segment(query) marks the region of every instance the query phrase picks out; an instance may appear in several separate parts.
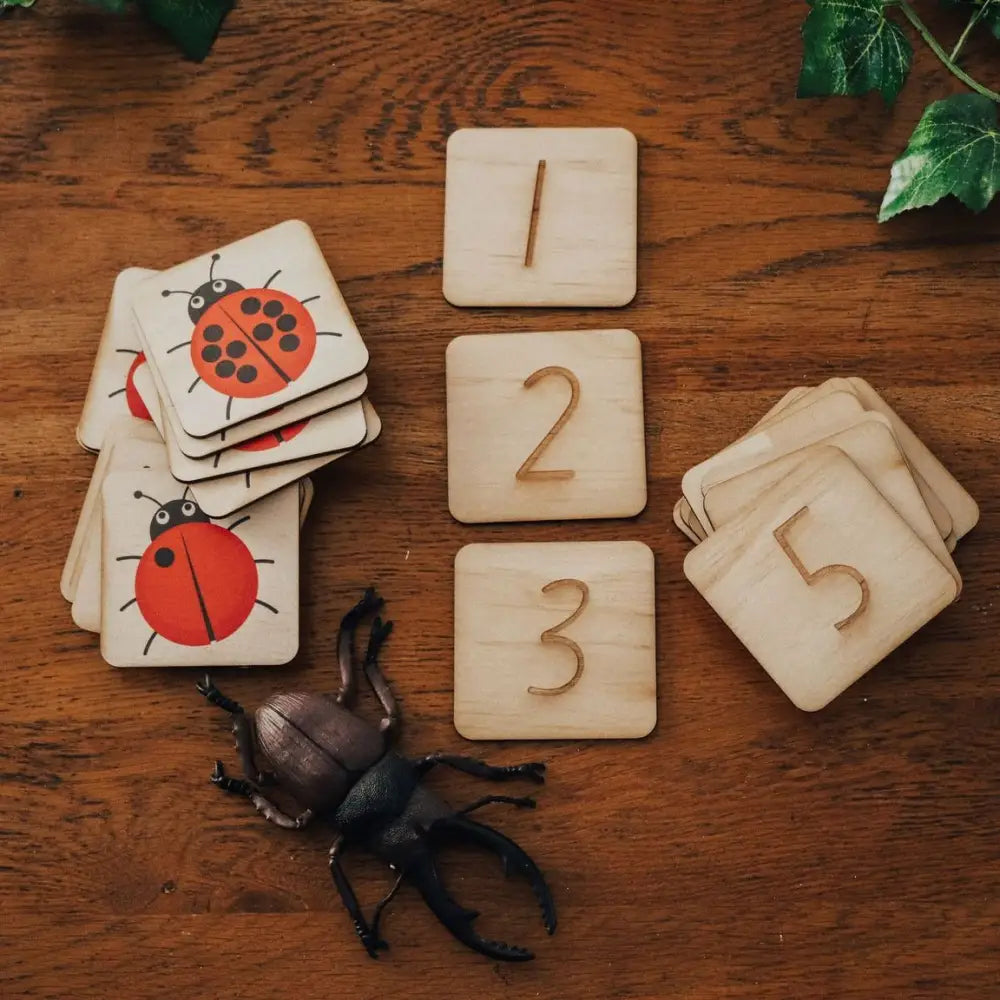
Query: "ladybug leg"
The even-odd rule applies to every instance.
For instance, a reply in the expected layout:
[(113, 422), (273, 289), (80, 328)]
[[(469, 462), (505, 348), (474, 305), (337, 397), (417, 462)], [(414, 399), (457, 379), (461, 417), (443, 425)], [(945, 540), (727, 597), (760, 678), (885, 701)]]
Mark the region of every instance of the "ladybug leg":
[(341, 337), (344, 335), (340, 332), (326, 331), (317, 331), (316, 336), (330, 336)]
[(397, 703), (390, 687), (378, 663), (378, 652), (391, 633), (393, 626), (393, 622), (383, 622), (381, 617), (376, 617), (372, 625), (369, 643), (364, 663), (364, 672), (385, 713), (379, 727), (381, 733), (391, 734), (398, 728), (400, 717)]
[(229, 397), (226, 406), (226, 411), (225, 415), (227, 421), (231, 419), (231, 411), (234, 397)]
[(193, 342), (189, 339), (181, 343), (175, 345), (168, 349), (166, 353), (169, 354), (184, 347), (189, 346)]
[(201, 381), (201, 377), (199, 375), (191, 384), (186, 391), (190, 394), (194, 389)]
[(271, 282), (280, 274), (282, 269), (279, 269), (273, 273), (262, 286), (264, 289), (269, 288)]
[(256, 599), (254, 603), (263, 607), (275, 614), (279, 613), (277, 608), (276, 608), (270, 604), (259, 599)]
[(152, 644), (155, 639), (158, 635), (157, 631), (153, 631), (146, 643), (146, 644), (143, 650), (143, 656), (147, 655)]
[(313, 301), (317, 300), (322, 297), (318, 294), (306, 298), (301, 300), (300, 301), (300, 305), (305, 305)]

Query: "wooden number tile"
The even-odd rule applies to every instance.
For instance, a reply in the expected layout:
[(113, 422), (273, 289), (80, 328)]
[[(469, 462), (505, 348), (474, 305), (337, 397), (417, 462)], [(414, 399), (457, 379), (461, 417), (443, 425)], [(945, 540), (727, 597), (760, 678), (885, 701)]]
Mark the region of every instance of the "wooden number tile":
[(836, 447), (813, 448), (797, 467), (760, 496), (753, 507), (726, 524), (686, 555), (684, 567), (687, 577), (798, 708), (809, 711), (821, 709), (951, 602), (957, 594), (957, 581), (851, 461)]
[(455, 519), (468, 523), (635, 516), (647, 503), (640, 343), (630, 330), (593, 331), (462, 336), (450, 343), (446, 360), (449, 506)]
[(652, 551), (640, 542), (472, 544), (460, 550), (455, 563), (455, 727), (467, 739), (639, 738), (649, 734), (656, 722), (656, 686), (654, 564)]
[(444, 296), (457, 306), (622, 306), (633, 300), (636, 289), (637, 225), (637, 144), (634, 134), (622, 128), (480, 128), (457, 130), (448, 141), (443, 276)]

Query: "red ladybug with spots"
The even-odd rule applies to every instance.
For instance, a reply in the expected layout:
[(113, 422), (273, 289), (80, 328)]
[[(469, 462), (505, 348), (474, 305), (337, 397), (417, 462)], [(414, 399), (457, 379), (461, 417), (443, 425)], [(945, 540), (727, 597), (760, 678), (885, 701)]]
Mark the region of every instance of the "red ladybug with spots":
[[(307, 426), (311, 418), (306, 418), (264, 433), (232, 446), (235, 450), (250, 452), (266, 451), (276, 447), (285, 442), (292, 440)], [(217, 452), (214, 459), (213, 467), (217, 468), (224, 452)]]
[(300, 301), (289, 294), (268, 286), (281, 272), (280, 268), (259, 288), (247, 288), (232, 279), (214, 277), (214, 268), (221, 255), (215, 252), (211, 258), (208, 281), (193, 291), (163, 290), (162, 295), (182, 294), (188, 296), (188, 316), (195, 325), (191, 339), (170, 347), (168, 354), (189, 345), (196, 377), (187, 390), (191, 393), (201, 381), (228, 398), (226, 415), (229, 419), (233, 398), (260, 398), (279, 392), (305, 372), (312, 361), (318, 336), (342, 336), (333, 331), (318, 331), (305, 304), (321, 297), (317, 295)]
[(149, 526), (151, 543), (141, 556), (118, 556), (117, 561), (136, 559), (135, 596), (120, 608), (122, 612), (135, 603), (152, 631), (142, 653), (146, 655), (158, 634), (178, 645), (205, 646), (224, 639), (236, 632), (247, 620), (256, 604), (277, 615), (276, 608), (258, 598), (258, 564), (273, 564), (273, 559), (255, 559), (246, 545), (234, 532), (235, 528), (249, 520), (248, 514), (227, 528), (214, 523), (188, 495), (164, 503), (138, 490), (133, 497), (158, 504)]

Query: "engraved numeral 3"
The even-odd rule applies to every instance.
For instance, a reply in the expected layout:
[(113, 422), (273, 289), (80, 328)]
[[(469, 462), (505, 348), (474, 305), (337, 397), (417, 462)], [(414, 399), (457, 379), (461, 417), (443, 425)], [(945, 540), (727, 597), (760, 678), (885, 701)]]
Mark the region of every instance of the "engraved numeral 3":
[(808, 512), (808, 506), (804, 506), (774, 530), (773, 534), (779, 545), (807, 584), (811, 586), (826, 577), (836, 574), (846, 575), (858, 583), (861, 590), (861, 599), (855, 610), (845, 618), (835, 623), (835, 629), (843, 630), (867, 610), (870, 598), (870, 590), (867, 580), (856, 568), (842, 564), (831, 564), (810, 572), (792, 548), (786, 536), (792, 527)]
[(555, 643), (567, 647), (574, 653), (576, 660), (576, 669), (572, 677), (562, 685), (552, 688), (529, 686), (527, 690), (530, 694), (545, 695), (556, 695), (566, 692), (576, 685), (582, 675), (585, 663), (582, 649), (575, 641), (559, 633), (579, 618), (589, 603), (589, 587), (582, 581), (571, 578), (563, 578), (549, 583), (541, 589), (544, 594), (558, 587), (570, 585), (578, 589), (580, 596), (580, 603), (571, 615), (555, 626), (544, 631), (539, 638), (542, 643)]
[(576, 473), (572, 470), (537, 470), (533, 468), (542, 454), (565, 425), (579, 404), (580, 392), (580, 382), (570, 370), (560, 366), (549, 366), (537, 370), (525, 379), (524, 387), (529, 389), (546, 377), (557, 376), (564, 378), (570, 384), (571, 396), (565, 409), (552, 427), (522, 464), (515, 474), (515, 478), (520, 481), (546, 481), (567, 480), (573, 478)]

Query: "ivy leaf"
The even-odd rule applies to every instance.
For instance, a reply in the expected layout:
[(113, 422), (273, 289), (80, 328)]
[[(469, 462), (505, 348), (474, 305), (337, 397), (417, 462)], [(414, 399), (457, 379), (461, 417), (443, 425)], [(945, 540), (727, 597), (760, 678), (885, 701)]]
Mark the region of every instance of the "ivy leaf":
[(860, 95), (878, 89), (887, 103), (893, 103), (908, 76), (912, 59), (912, 47), (902, 30), (885, 16), (885, 0), (808, 0), (812, 8), (802, 27), (804, 51), (797, 96)]
[(1000, 133), (998, 129), (997, 106), (991, 99), (976, 93), (962, 93), (931, 104), (925, 111), (901, 157), (892, 165), (890, 182), (879, 211), (879, 221), (883, 222), (906, 210), (932, 205), (950, 193), (959, 199), (975, 212), (984, 210), (1000, 188)]
[(139, 7), (149, 19), (164, 29), (189, 58), (201, 61), (207, 56), (226, 16), (234, 5), (235, 0), (139, 0)]

